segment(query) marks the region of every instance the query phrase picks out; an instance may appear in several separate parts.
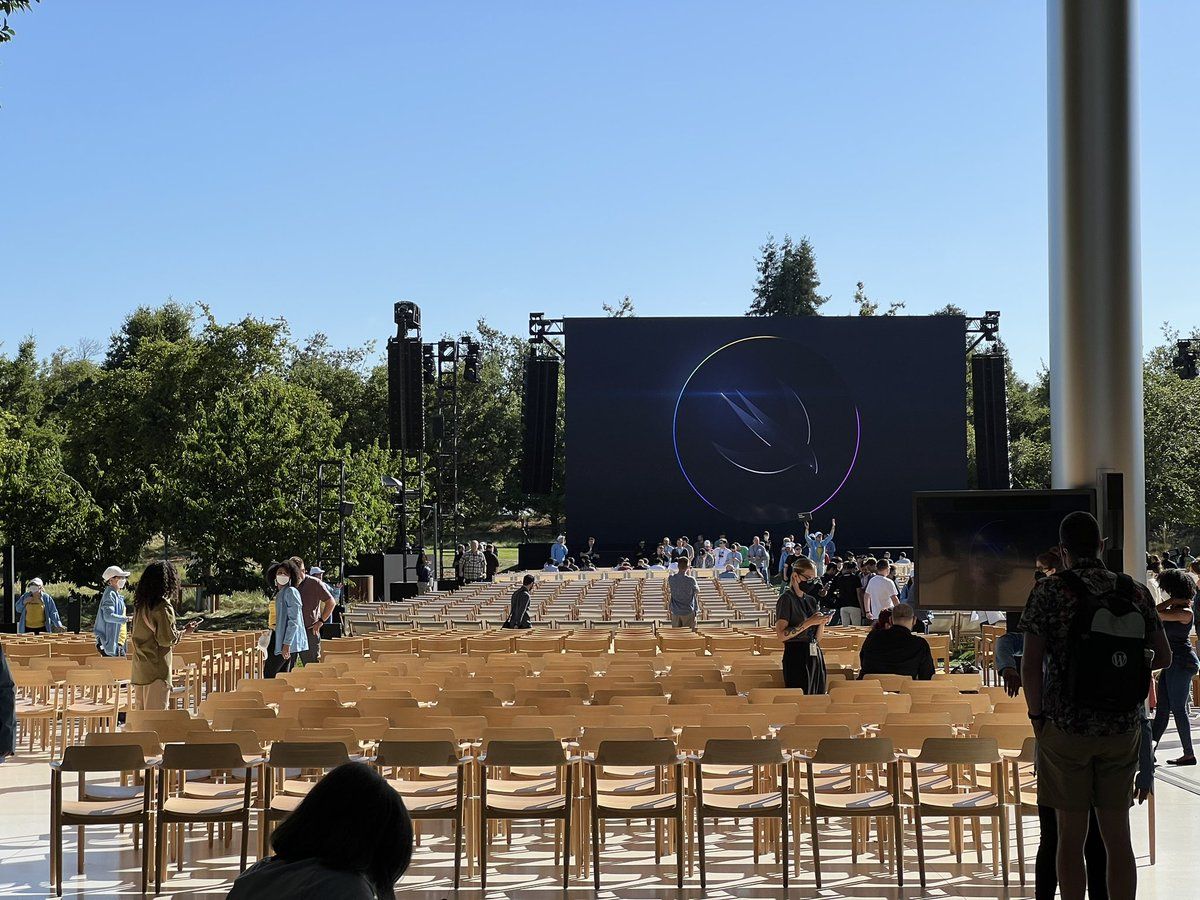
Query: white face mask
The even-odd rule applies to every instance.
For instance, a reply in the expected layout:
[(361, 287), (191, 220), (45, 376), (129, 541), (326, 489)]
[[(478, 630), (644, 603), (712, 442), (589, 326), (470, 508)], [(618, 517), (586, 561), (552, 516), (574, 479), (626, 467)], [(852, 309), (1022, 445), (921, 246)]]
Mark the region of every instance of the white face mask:
[(276, 577), (276, 584), (281, 587), (289, 585), (292, 579), (286, 574), (278, 574)]
[(126, 587), (127, 579), (123, 578), (117, 578), (115, 586), (117, 590), (122, 590)]

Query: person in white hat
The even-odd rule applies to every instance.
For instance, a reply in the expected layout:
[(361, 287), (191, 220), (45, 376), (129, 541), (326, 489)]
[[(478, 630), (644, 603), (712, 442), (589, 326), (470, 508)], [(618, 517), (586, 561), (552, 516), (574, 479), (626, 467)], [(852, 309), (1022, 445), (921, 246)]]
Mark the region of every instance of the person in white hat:
[(66, 631), (65, 627), (62, 623), (53, 598), (43, 590), (44, 586), (42, 579), (35, 577), (28, 582), (27, 590), (16, 600), (16, 610), (18, 617), (18, 634), (40, 634), (46, 632)]
[(131, 619), (126, 613), (126, 604), (120, 592), (125, 588), (130, 573), (118, 566), (112, 565), (105, 570), (102, 577), (105, 584), (100, 600), (93, 629), (97, 648), (103, 656), (125, 656), (125, 650), (120, 638), (122, 629)]

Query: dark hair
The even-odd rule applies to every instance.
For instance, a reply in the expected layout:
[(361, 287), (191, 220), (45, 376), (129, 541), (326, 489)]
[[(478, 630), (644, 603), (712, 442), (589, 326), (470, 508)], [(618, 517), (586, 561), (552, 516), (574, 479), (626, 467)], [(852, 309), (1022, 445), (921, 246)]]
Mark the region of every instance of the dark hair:
[(1060, 544), (1073, 558), (1096, 557), (1102, 546), (1100, 527), (1096, 519), (1089, 512), (1075, 511), (1064, 517), (1060, 524), (1059, 531)]
[(536, 580), (534, 576), (528, 574), (524, 576), (522, 583), (527, 586), (535, 583)]
[(889, 608), (881, 611), (872, 628), (873, 631), (884, 631), (892, 625), (893, 609)]
[(1042, 566), (1044, 568), (1057, 570), (1062, 568), (1061, 557), (1057, 549), (1051, 549), (1038, 555), (1035, 560), (1036, 565)]
[(332, 869), (361, 873), (371, 880), (379, 898), (394, 898), (394, 884), (410, 865), (413, 847), (413, 826), (400, 796), (377, 771), (361, 763), (348, 763), (331, 770), (311, 789), (292, 814), (279, 825), (272, 835), (271, 844), (275, 854), (288, 863), (312, 859)]
[(296, 587), (302, 582), (303, 576), (300, 569), (292, 559), (287, 559), (270, 565), (267, 572), (267, 578), (274, 589), (278, 586), (274, 584), (276, 577), (280, 570), (284, 571), (289, 575), (291, 586)]
[(303, 559), (297, 555), (290, 557), (290, 561), (298, 567), (302, 572), (306, 572), (308, 567)]
[(1178, 599), (1191, 600), (1195, 597), (1197, 589), (1194, 580), (1181, 569), (1167, 569), (1157, 575), (1156, 580), (1160, 588), (1167, 593), (1171, 599)]
[(149, 564), (139, 579), (135, 590), (134, 603), (137, 608), (152, 612), (166, 600), (177, 601), (181, 594), (181, 582), (177, 571), (173, 565), (165, 561), (157, 561)]

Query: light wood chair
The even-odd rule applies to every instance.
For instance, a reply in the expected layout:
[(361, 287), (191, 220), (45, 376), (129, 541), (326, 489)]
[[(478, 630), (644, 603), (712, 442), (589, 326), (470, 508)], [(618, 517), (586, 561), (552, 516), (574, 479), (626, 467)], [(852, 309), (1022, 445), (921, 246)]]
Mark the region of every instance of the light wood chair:
[[(276, 823), (285, 819), (297, 808), (315, 782), (327, 771), (350, 761), (345, 742), (333, 740), (321, 742), (280, 740), (272, 743), (266, 763), (267, 769), (263, 784), (259, 834), (260, 857), (266, 855), (271, 831)], [(288, 769), (300, 769), (302, 774), (301, 778), (286, 778)]]
[[(131, 743), (117, 746), (66, 746), (61, 760), (51, 761), (51, 845), (50, 852), (51, 874), (56, 896), (62, 896), (63, 827), (76, 827), (78, 834), (77, 855), (79, 875), (84, 871), (84, 829), (96, 825), (138, 825), (147, 836), (151, 833), (151, 795), (154, 765), (147, 763), (142, 746)], [(140, 794), (124, 799), (86, 799), (86, 774), (112, 773), (140, 775), (142, 780)], [(80, 795), (75, 801), (63, 800), (62, 773), (78, 773), (80, 780)], [(146, 893), (149, 865), (149, 839), (142, 841), (141, 892)]]

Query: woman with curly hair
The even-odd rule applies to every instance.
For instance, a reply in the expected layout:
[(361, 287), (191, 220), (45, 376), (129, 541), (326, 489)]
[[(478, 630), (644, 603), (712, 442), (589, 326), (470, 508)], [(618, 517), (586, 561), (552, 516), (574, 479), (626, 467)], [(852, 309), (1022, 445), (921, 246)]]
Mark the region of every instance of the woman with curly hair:
[(1173, 766), (1196, 766), (1192, 740), (1189, 707), (1192, 681), (1200, 668), (1200, 663), (1190, 641), (1194, 618), (1193, 603), (1197, 589), (1192, 578), (1182, 570), (1172, 569), (1161, 572), (1157, 577), (1158, 584), (1167, 598), (1156, 606), (1172, 651), (1172, 664), (1159, 672), (1156, 710), (1153, 725), (1153, 738), (1156, 745), (1167, 729), (1169, 720), (1173, 717), (1181, 743), (1182, 757), (1168, 761)]
[(140, 578), (135, 590), (131, 635), (131, 664), (136, 708), (140, 710), (164, 710), (168, 708), (171, 690), (173, 647), (185, 633), (192, 633), (200, 623), (199, 619), (190, 623), (181, 631), (177, 629), (174, 605), (181, 596), (181, 583), (175, 567), (167, 562), (159, 561), (150, 564)]

